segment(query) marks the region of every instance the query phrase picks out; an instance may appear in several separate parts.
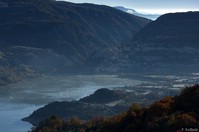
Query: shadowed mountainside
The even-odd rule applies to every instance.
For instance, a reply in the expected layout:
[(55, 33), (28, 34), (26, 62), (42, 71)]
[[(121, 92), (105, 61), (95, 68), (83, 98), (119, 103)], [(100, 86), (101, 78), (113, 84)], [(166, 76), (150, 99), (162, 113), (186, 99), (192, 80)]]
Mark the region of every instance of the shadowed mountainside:
[[(29, 69), (26, 77), (30, 76), (32, 77), (48, 73), (66, 73), (107, 74), (111, 74), (135, 72), (182, 72), (193, 72), (199, 64), (198, 55), (199, 57), (198, 46), (199, 40), (198, 38), (199, 32), (199, 27), (197, 23), (199, 22), (199, 12), (175, 13), (167, 14), (160, 17), (155, 22), (150, 22), (150, 20), (134, 16), (123, 12), (113, 8), (101, 5), (85, 4), (76, 4), (65, 2), (58, 2), (51, 0), (40, 1), (40, 0), (31, 1), (19, 0), (15, 0), (11, 2), (2, 1), (0, 5), (0, 33), (0, 62), (2, 71), (0, 81), (0, 85), (4, 85), (8, 82), (15, 82), (24, 78), (23, 76), (17, 76), (18, 73), (25, 73), (24, 70), (20, 71), (20, 69)], [(14, 72), (8, 72), (7, 69)]]
[[(104, 69), (109, 68), (109, 71), (114, 69), (117, 70), (119, 69), (124, 71), (127, 70), (135, 72), (192, 72), (196, 70), (199, 65), (198, 61), (199, 51), (198, 53), (199, 45), (199, 25), (198, 27), (199, 19), (199, 12), (188, 12), (184, 13), (173, 13), (167, 14), (160, 16), (157, 20), (150, 23), (138, 32), (133, 38), (131, 44), (125, 44), (113, 49), (109, 49), (105, 50), (100, 54), (96, 54), (93, 58), (100, 61), (102, 65), (98, 68), (103, 70)], [(109, 54), (110, 58), (106, 58), (107, 54)]]
[(131, 40), (133, 35), (137, 32), (150, 21), (146, 19), (134, 16), (117, 10), (113, 8), (107, 6), (88, 4), (76, 4), (65, 2), (49, 0), (32, 0), (28, 1), (24, 0), (15, 0), (11, 1), (2, 1), (0, 7), (0, 16), (1, 14), (0, 23), (0, 32), (1, 48), (11, 46), (21, 46), (52, 49), (58, 53), (66, 56), (71, 62), (79, 64), (83, 63), (86, 58), (92, 54), (90, 53), (96, 52), (104, 48), (121, 44), (123, 42), (127, 42)]
[(199, 23), (199, 12), (189, 12), (185, 13), (173, 13), (164, 15), (160, 17), (155, 21), (151, 23), (144, 28), (138, 33), (134, 36), (133, 41), (133, 48), (135, 52), (132, 59), (139, 64), (144, 66), (149, 69), (154, 69), (158, 67), (165, 69), (172, 69), (178, 71), (183, 71), (185, 72), (190, 70), (194, 70), (199, 65), (199, 61), (197, 56), (199, 56), (199, 51), (198, 53), (199, 45), (199, 27), (197, 23)]
[(199, 34), (198, 28), (199, 28), (198, 24), (197, 24), (199, 21), (198, 15), (199, 17), (199, 12), (186, 12), (184, 13), (171, 13), (163, 15), (156, 20), (145, 27), (134, 36), (133, 41), (138, 42), (153, 43), (158, 45), (156, 46), (159, 46), (158, 43), (160, 44), (164, 44), (167, 46), (187, 46), (188, 44), (191, 46), (198, 46), (196, 45), (199, 40), (199, 38), (197, 37)]
[[(10, 78), (10, 76), (3, 76), (8, 75), (6, 69), (18, 69), (22, 68), (27, 69), (27, 68), (40, 74), (47, 73), (63, 73), (63, 71), (67, 73), (78, 73), (82, 72), (95, 71), (91, 66), (85, 64), (92, 55), (101, 51), (106, 48), (111, 48), (119, 45), (124, 42), (129, 42), (135, 34), (143, 27), (150, 22), (150, 20), (128, 14), (107, 6), (90, 4), (76, 4), (62, 1), (46, 0), (11, 0), (13, 1), (2, 0), (0, 3), (0, 49), (0, 65), (5, 74), (1, 74), (0, 82), (3, 81), (2, 85), (6, 84), (5, 78)], [(18, 70), (17, 72), (13, 72), (11, 76), (14, 76), (23, 71)], [(9, 80), (19, 80), (24, 77), (20, 76), (18, 78)], [(89, 69), (85, 69), (86, 66)]]

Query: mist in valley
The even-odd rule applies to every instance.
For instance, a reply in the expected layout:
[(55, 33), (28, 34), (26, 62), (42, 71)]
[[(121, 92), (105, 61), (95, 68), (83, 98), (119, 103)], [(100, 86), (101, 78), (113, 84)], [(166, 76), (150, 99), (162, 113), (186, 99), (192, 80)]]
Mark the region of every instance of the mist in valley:
[(27, 116), (37, 109), (51, 102), (56, 101), (67, 101), (78, 100), (93, 93), (98, 89), (103, 88), (109, 88), (111, 89), (115, 87), (123, 87), (129, 85), (134, 86), (132, 85), (137, 85), (142, 83), (142, 81), (123, 78), (119, 78), (115, 75), (63, 75), (57, 76), (45, 76), (37, 78), (24, 80), (17, 83), (1, 87), (0, 96), (0, 117), (7, 117), (5, 118), (1, 118), (0, 121), (1, 122), (0, 129), (5, 131), (14, 132), (18, 129), (22, 132), (24, 132), (31, 128), (30, 123), (22, 122), (21, 119)]
[(134, 86), (142, 83), (142, 81), (129, 79), (125, 78), (120, 78), (116, 75), (72, 75), (66, 76), (68, 75), (64, 75), (60, 76), (46, 76), (22, 81), (15, 84), (11, 84), (7, 86), (0, 88), (2, 89), (0, 93), (1, 94), (1, 98), (4, 98), (9, 101), (14, 102), (33, 104), (37, 104), (39, 105), (48, 103), (54, 101), (66, 101), (77, 100), (93, 93), (98, 89), (103, 88), (109, 88), (129, 86)]
[[(1, 87), (0, 95), (1, 105), (1, 109), (0, 117), (9, 117), (5, 119), (1, 118), (3, 125), (1, 125), (2, 130), (7, 130), (11, 131), (10, 126), (14, 128), (22, 128), (25, 130), (30, 129), (31, 125), (25, 122), (19, 121), (23, 118), (27, 116), (37, 109), (43, 106), (48, 103), (55, 101), (69, 101), (78, 100), (93, 93), (98, 89), (103, 88), (113, 89), (117, 89), (134, 92), (137, 94), (146, 94), (154, 93), (159, 94), (160, 97), (164, 96), (168, 92), (173, 90), (176, 95), (180, 89), (186, 85), (190, 85), (198, 80), (199, 80), (199, 77), (197, 73), (187, 76), (183, 75), (133, 75), (130, 77), (123, 77), (116, 75), (67, 75), (45, 76), (37, 78), (24, 80), (17, 83)], [(13, 132), (15, 131), (13, 128)]]
[[(149, 16), (149, 20), (145, 15), (139, 13), (135, 16), (126, 12), (130, 8), (124, 7), (114, 8), (109, 5), (81, 4), (52, 0), (17, 0), (9, 1), (3, 0), (0, 4), (0, 77), (0, 130), (4, 132), (27, 132), (34, 125), (30, 120), (25, 122), (21, 120), (53, 102), (56, 104), (59, 100), (60, 104), (64, 102), (69, 104), (74, 102), (80, 105), (82, 114), (92, 114), (93, 107), (99, 112), (104, 110), (105, 116), (110, 114), (116, 108), (126, 110), (133, 103), (138, 103), (142, 106), (149, 106), (154, 102), (166, 96), (174, 96), (179, 94), (181, 90), (188, 86), (191, 86), (199, 82), (199, 71), (197, 70), (199, 65), (198, 39), (199, 33), (199, 12), (170, 13), (160, 16)], [(94, 95), (96, 91), (106, 87), (104, 97), (109, 99), (108, 93), (117, 98), (112, 102), (97, 104), (96, 102), (101, 99), (101, 92), (98, 96)], [(53, 109), (61, 108), (64, 112), (71, 108), (67, 105), (63, 110), (62, 107), (50, 107)], [(68, 112), (69, 115), (73, 112), (79, 111), (79, 107)], [(94, 103), (81, 102), (81, 99), (90, 100)], [(82, 111), (85, 107), (92, 111)], [(99, 99), (93, 101), (93, 96)], [(156, 20), (151, 20), (151, 17), (155, 17)]]

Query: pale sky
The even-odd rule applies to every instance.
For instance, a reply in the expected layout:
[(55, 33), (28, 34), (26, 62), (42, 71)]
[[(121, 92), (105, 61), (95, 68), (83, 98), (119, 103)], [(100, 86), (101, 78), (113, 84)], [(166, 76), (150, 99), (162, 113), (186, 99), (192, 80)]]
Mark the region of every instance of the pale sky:
[(67, 1), (75, 3), (92, 3), (105, 5), (114, 6), (123, 6), (129, 8), (134, 9), (139, 12), (142, 12), (156, 14), (161, 14), (171, 12), (177, 12), (194, 11), (199, 11), (199, 0), (66, 0)]

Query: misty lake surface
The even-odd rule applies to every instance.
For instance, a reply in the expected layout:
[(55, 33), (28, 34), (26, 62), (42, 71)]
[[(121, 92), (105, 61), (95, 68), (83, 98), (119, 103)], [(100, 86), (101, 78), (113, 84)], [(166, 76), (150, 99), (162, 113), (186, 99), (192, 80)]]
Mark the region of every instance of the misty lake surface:
[(55, 101), (64, 101), (77, 100), (91, 94), (98, 89), (103, 88), (110, 88), (128, 86), (134, 86), (138, 85), (142, 83), (142, 81), (136, 80), (131, 79), (121, 78), (115, 75), (76, 75), (74, 76), (47, 76), (39, 78), (19, 82), (5, 87), (1, 87), (0, 96), (0, 130), (4, 132), (27, 132), (32, 126), (28, 123), (21, 121), (21, 119), (27, 116), (40, 107), (50, 102)]

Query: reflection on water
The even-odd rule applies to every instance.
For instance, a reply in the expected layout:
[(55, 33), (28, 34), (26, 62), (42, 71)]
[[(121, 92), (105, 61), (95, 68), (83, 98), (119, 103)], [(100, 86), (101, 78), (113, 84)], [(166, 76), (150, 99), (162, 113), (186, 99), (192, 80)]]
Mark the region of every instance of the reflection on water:
[(48, 76), (27, 81), (23, 81), (15, 84), (10, 85), (6, 87), (1, 87), (0, 96), (0, 122), (1, 122), (0, 126), (0, 130), (4, 132), (27, 132), (31, 127), (31, 125), (25, 122), (19, 120), (27, 116), (42, 105), (54, 101), (73, 100), (77, 100), (81, 98), (91, 94), (95, 91), (100, 88), (108, 88), (126, 86), (130, 85), (133, 86), (138, 85), (142, 83), (142, 81), (133, 80), (131, 79), (119, 78), (114, 75), (79, 75), (75, 76), (58, 76), (54, 77)]

